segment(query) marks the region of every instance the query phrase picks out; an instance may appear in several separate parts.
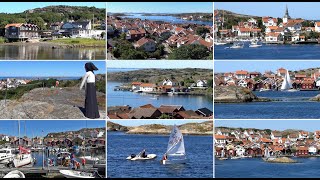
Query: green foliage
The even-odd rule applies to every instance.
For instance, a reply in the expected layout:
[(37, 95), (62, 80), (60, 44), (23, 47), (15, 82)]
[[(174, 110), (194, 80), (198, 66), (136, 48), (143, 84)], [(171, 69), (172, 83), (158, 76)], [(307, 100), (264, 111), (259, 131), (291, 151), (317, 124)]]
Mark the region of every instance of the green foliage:
[(170, 116), (166, 114), (162, 114), (159, 118), (160, 119), (170, 119)]
[(0, 37), (0, 44), (7, 42), (6, 41), (6, 39), (2, 37)]
[(103, 32), (101, 34), (101, 38), (104, 38), (106, 34), (107, 33)]
[(213, 87), (213, 79), (209, 79), (207, 82), (208, 87), (214, 88)]
[(106, 81), (104, 80), (102, 81), (96, 81), (96, 90), (99, 92), (101, 92), (105, 94), (106, 92)]
[(210, 30), (207, 28), (202, 26), (198, 26), (200, 27), (197, 27), (195, 33), (196, 31), (196, 34), (203, 37), (204, 38), (205, 38), (205, 34), (208, 33), (210, 33)]
[(62, 39), (58, 39), (52, 40), (49, 41), (54, 43), (69, 44), (76, 44), (86, 46), (105, 46), (106, 44), (105, 40), (99, 40), (87, 38), (75, 38), (77, 39), (71, 38), (66, 38)]
[(210, 54), (205, 46), (196, 44), (192, 44), (190, 45), (184, 45), (176, 49), (175, 48), (171, 54), (170, 54), (168, 58), (171, 59), (177, 59), (181, 60), (192, 59), (207, 59), (207, 58), (209, 55)]
[[(0, 28), (4, 28), (5, 25), (11, 23), (34, 23), (38, 25), (42, 29), (48, 29), (51, 23), (64, 21), (69, 20), (73, 20), (75, 21), (92, 19), (94, 14), (95, 21), (100, 21), (105, 20), (105, 9), (99, 9), (94, 7), (66, 6), (60, 5), (62, 6), (49, 6), (44, 8), (40, 8), (34, 9), (32, 13), (24, 12), (11, 14), (7, 13), (0, 13), (1, 20), (0, 24)], [(44, 24), (47, 23), (47, 25)]]

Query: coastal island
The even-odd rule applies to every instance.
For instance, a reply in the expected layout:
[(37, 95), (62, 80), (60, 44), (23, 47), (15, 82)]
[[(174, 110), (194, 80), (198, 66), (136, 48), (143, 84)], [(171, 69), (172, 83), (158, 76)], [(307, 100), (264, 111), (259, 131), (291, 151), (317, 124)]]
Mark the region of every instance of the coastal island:
[[(151, 134), (166, 135), (170, 134), (171, 131), (173, 127), (168, 125), (152, 124), (137, 126), (128, 126), (130, 127), (123, 126), (114, 122), (108, 121), (107, 124), (107, 131), (121, 131), (126, 133), (127, 134)], [(206, 122), (198, 123), (188, 123), (178, 126), (180, 130), (183, 134), (194, 135), (213, 135), (213, 121), (204, 121)]]

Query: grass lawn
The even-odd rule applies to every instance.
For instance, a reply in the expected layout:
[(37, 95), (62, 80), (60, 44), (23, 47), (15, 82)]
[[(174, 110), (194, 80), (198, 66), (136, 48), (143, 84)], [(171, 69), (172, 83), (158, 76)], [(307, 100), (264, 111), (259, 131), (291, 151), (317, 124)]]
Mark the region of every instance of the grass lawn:
[(94, 46), (105, 46), (106, 44), (106, 40), (98, 40), (87, 38), (65, 38), (63, 39), (58, 39), (49, 41), (49, 42), (65, 44), (70, 45), (76, 44), (74, 45)]

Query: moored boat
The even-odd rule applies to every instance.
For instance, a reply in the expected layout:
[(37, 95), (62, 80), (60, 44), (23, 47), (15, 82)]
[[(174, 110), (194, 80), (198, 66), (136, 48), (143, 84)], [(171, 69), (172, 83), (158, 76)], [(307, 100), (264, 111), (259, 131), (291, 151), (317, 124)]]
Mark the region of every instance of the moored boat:
[(21, 171), (17, 170), (14, 170), (10, 172), (3, 177), (4, 178), (25, 178), (25, 176)]
[(59, 170), (59, 171), (64, 177), (69, 178), (95, 178), (93, 174), (92, 173), (88, 173), (79, 171), (71, 170)]

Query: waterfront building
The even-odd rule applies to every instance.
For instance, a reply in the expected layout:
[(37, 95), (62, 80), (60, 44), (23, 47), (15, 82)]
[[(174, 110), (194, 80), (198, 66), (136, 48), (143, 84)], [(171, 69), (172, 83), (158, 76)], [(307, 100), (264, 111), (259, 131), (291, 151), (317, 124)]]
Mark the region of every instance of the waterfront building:
[(39, 34), (39, 28), (38, 26), (34, 24), (20, 23), (15, 23), (11, 24), (7, 24), (5, 27), (5, 37), (10, 41), (22, 41), (34, 39), (38, 39), (40, 37)]

